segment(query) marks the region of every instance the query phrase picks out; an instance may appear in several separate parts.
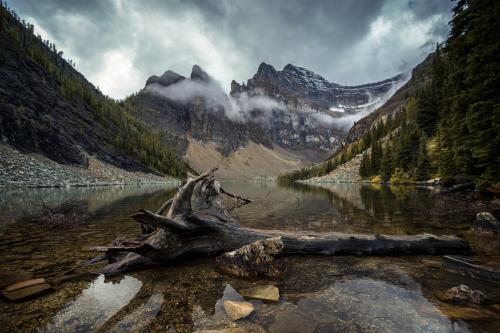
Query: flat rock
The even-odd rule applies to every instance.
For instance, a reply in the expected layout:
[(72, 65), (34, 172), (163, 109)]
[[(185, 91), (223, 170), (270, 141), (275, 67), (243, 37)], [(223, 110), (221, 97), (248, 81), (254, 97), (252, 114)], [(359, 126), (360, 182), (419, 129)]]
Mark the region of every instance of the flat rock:
[(257, 286), (252, 288), (241, 290), (240, 293), (243, 296), (248, 298), (274, 302), (278, 301), (280, 297), (279, 290), (276, 286), (270, 285), (265, 285), (263, 286)]
[(223, 302), (223, 305), (227, 315), (231, 318), (231, 320), (235, 321), (239, 319), (245, 318), (251, 314), (255, 309), (252, 303), (247, 302), (243, 301), (232, 301), (228, 300)]

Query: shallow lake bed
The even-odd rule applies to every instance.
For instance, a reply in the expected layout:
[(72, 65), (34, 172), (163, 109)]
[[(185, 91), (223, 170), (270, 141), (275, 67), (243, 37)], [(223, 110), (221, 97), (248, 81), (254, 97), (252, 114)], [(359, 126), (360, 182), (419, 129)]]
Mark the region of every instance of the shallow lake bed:
[[(215, 268), (214, 258), (186, 258), (167, 266), (133, 272), (119, 278), (105, 279), (101, 276), (90, 280), (68, 282), (54, 292), (35, 298), (18, 302), (0, 301), (0, 324), (6, 331), (79, 332), (133, 331), (158, 332), (176, 332), (233, 327), (256, 331), (283, 332), (329, 332), (334, 331), (369, 332), (492, 332), (500, 323), (500, 314), (494, 305), (500, 303), (500, 286), (448, 273), (440, 267), (442, 256), (383, 256), (365, 257), (343, 256), (299, 256), (282, 258), (287, 270), (280, 281), (252, 281), (233, 278), (219, 273)], [(474, 217), (474, 211), (455, 213), (454, 201), (444, 202), (427, 190), (411, 187), (375, 187), (365, 184), (332, 184), (320, 187), (304, 185), (281, 187), (273, 183), (229, 182), (221, 184), (226, 190), (253, 199), (252, 204), (231, 210), (231, 214), (245, 226), (266, 229), (327, 231), (392, 234), (413, 234), (417, 233), (456, 234), (470, 241), (476, 259), (496, 266), (500, 261), (500, 246), (495, 237), (472, 234), (469, 230)], [(162, 186), (87, 189), (31, 189), (1, 194), (0, 261), (4, 270), (30, 270), (38, 272), (50, 272), (96, 256), (89, 247), (108, 244), (119, 236), (134, 239), (140, 232), (140, 226), (129, 216), (140, 208), (154, 209), (176, 190)], [(246, 319), (233, 323), (214, 315), (214, 306), (228, 283), (237, 290), (270, 283), (280, 288), (281, 300), (271, 304), (256, 304), (256, 311)], [(49, 206), (76, 205), (89, 216), (83, 221), (71, 226), (48, 226), (36, 222), (41, 210), (35, 209), (42, 199)], [(489, 302), (479, 306), (447, 304), (440, 301), (437, 294), (462, 283), (488, 294)], [(443, 208), (448, 206), (450, 214), (442, 214)]]

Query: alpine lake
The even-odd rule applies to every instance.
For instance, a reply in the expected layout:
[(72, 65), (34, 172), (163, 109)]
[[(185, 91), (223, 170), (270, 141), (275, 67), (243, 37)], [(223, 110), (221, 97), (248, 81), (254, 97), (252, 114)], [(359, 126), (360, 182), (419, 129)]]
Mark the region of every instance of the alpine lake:
[[(280, 280), (248, 280), (231, 277), (218, 271), (213, 257), (187, 257), (163, 266), (145, 269), (110, 278), (100, 276), (66, 282), (54, 291), (19, 301), (0, 300), (0, 332), (185, 332), (200, 331), (243, 332), (500, 332), (500, 285), (447, 272), (441, 265), (443, 256), (415, 255), (411, 256), (293, 256), (280, 258), (287, 269)], [(263, 229), (326, 231), (398, 235), (427, 233), (457, 235), (469, 241), (473, 253), (471, 258), (491, 267), (500, 268), (500, 242), (496, 236), (475, 233), (469, 230), (477, 212), (461, 199), (436, 194), (433, 189), (406, 186), (396, 187), (341, 183), (337, 184), (281, 186), (272, 182), (226, 182), (221, 184), (226, 191), (252, 199), (253, 203), (240, 207), (229, 207), (231, 215), (243, 225)], [(2, 271), (30, 271), (40, 274), (64, 271), (79, 263), (99, 255), (91, 247), (109, 244), (119, 236), (134, 240), (141, 232), (140, 225), (129, 216), (141, 208), (155, 210), (177, 191), (175, 185), (125, 186), (21, 189), (3, 190), (0, 194), (0, 263)], [(272, 303), (252, 301), (256, 310), (246, 318), (233, 322), (216, 305), (228, 284), (236, 290), (271, 284), (279, 288), (280, 300)], [(482, 305), (446, 303), (439, 295), (450, 288), (462, 284), (481, 291), (489, 298)], [(58, 223), (47, 223), (44, 217), (48, 209), (58, 210), (72, 217)]]

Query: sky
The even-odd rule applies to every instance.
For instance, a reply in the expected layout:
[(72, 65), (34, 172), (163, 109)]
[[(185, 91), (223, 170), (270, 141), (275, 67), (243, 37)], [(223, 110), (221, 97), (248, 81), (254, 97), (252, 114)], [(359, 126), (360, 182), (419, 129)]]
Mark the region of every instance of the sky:
[(35, 25), (35, 32), (51, 40), (64, 55), (75, 62), (77, 69), (106, 94), (119, 100), (142, 89), (149, 75), (160, 75), (169, 69), (188, 77), (193, 65), (198, 64), (229, 91), (230, 81), (245, 82), (254, 75), (260, 63), (265, 62), (279, 70), (289, 63), (310, 69), (332, 82), (348, 85), (353, 85), (379, 81), (411, 69), (435, 48), (436, 43), (446, 39), (453, 3), (448, 0), (209, 0), (30, 0), (12, 0), (7, 3), (24, 19)]

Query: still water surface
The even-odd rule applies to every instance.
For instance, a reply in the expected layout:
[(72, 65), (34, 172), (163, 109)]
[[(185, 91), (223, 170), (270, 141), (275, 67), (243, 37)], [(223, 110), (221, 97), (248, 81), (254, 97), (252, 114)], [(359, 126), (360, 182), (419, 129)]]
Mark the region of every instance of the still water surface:
[[(237, 326), (254, 332), (500, 332), (500, 305), (500, 291), (498, 286), (451, 274), (439, 268), (440, 256), (361, 257), (347, 256), (303, 256), (283, 258), (287, 271), (280, 281), (250, 281), (231, 278), (216, 271), (213, 258), (196, 258), (184, 259), (167, 266), (130, 273), (123, 277), (108, 280), (101, 276), (90, 280), (68, 282), (56, 291), (36, 298), (19, 302), (0, 301), (0, 332), (186, 332)], [(500, 262), (500, 245), (495, 237), (475, 235), (469, 231), (474, 211), (454, 213), (458, 202), (437, 197), (430, 190), (407, 187), (388, 188), (357, 184), (334, 184), (320, 187), (297, 184), (291, 187), (281, 187), (273, 183), (247, 183), (223, 183), (225, 190), (254, 199), (252, 204), (231, 210), (231, 214), (245, 226), (266, 229), (328, 231), (395, 234), (435, 233), (460, 235), (471, 242), (477, 260), (496, 267)], [(5, 191), (0, 194), (0, 264), (3, 270), (30, 270), (41, 274), (64, 269), (95, 256), (89, 247), (108, 244), (118, 237), (135, 238), (140, 232), (139, 225), (129, 217), (140, 208), (155, 210), (176, 189), (163, 186), (113, 187), (58, 189), (29, 189)], [(249, 318), (234, 324), (214, 307), (228, 283), (236, 290), (269, 283), (279, 286), (282, 300), (272, 304), (254, 302), (257, 310)], [(439, 301), (437, 294), (461, 283), (482, 291), (489, 296), (489, 303), (479, 306), (450, 305)], [(48, 225), (41, 222), (40, 215), (46, 212), (44, 206), (74, 213), (83, 219), (58, 225)]]

